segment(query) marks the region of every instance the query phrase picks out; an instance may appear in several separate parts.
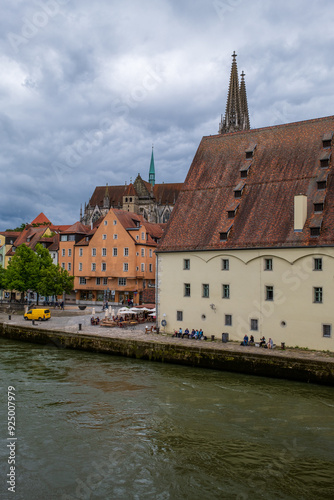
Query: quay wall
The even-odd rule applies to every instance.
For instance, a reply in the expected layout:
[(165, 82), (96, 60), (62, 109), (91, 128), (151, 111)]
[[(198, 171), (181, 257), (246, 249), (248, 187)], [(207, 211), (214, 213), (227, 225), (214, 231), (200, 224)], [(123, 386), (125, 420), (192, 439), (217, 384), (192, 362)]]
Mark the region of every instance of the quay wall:
[(299, 357), (283, 357), (273, 354), (257, 354), (249, 350), (242, 352), (227, 350), (215, 349), (214, 345), (206, 346), (201, 344), (197, 347), (165, 342), (159, 336), (159, 341), (150, 340), (111, 338), (98, 335), (90, 335), (38, 328), (0, 323), (0, 336), (3, 338), (47, 345), (58, 348), (72, 349), (123, 356), (138, 359), (161, 362), (247, 374), (329, 385), (334, 386), (334, 362), (322, 360), (303, 359)]

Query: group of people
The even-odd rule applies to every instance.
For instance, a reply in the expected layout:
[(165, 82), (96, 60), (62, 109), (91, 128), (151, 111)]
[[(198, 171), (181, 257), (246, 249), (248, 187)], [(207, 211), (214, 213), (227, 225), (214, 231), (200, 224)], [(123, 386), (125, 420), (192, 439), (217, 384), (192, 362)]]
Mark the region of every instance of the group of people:
[(61, 308), (59, 309), (64, 310), (64, 301), (58, 302), (57, 300), (55, 303), (55, 308)]
[(187, 327), (183, 332), (182, 328), (179, 328), (179, 331), (174, 331), (173, 337), (177, 337), (182, 338), (186, 337), (201, 340), (206, 340), (207, 338), (204, 334), (202, 329), (198, 330), (192, 329), (191, 333)]
[(94, 325), (99, 325), (100, 321), (99, 317), (91, 317), (91, 324)]
[[(263, 336), (260, 340), (260, 344), (259, 342), (260, 347), (269, 348), (267, 349), (272, 349), (274, 345), (273, 342), (273, 341), (270, 337), (268, 342), (267, 343), (265, 337)], [(250, 337), (250, 339), (247, 334), (244, 337), (244, 338), (240, 345), (244, 346), (253, 345), (255, 344), (254, 337), (252, 334)]]

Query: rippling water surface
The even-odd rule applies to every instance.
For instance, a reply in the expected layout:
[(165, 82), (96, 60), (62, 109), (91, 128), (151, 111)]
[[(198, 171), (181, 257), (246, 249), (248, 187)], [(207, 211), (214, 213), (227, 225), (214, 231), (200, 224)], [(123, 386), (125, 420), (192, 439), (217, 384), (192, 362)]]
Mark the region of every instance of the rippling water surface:
[[(0, 452), (1, 462), (0, 498), (21, 500), (113, 499), (117, 500), (224, 499), (248, 500), (271, 499), (325, 500), (334, 498), (334, 388), (324, 387), (220, 372), (167, 365), (0, 340), (1, 428), (2, 444)], [(17, 482), (15, 495), (7, 491), (6, 482), (8, 452), (6, 446), (6, 393), (8, 384), (15, 386), (17, 395)]]

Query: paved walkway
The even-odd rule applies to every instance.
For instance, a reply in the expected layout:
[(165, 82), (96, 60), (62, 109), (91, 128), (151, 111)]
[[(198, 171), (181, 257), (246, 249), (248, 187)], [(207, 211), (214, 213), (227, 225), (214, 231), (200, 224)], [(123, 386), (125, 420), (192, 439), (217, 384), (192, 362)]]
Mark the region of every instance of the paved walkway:
[[(77, 305), (72, 308), (68, 307), (63, 311), (57, 310), (52, 312), (52, 319), (45, 322), (36, 322), (34, 327), (49, 330), (61, 331), (84, 335), (91, 335), (119, 339), (129, 339), (164, 344), (168, 343), (182, 345), (201, 349), (201, 348), (253, 354), (276, 356), (288, 358), (305, 359), (334, 362), (334, 353), (304, 350), (302, 349), (289, 348), (284, 350), (278, 348), (271, 350), (249, 346), (248, 347), (240, 346), (239, 342), (232, 342), (224, 343), (219, 339), (212, 341), (208, 339), (207, 341), (183, 338), (176, 338), (162, 332), (159, 334), (145, 332), (145, 326), (151, 327), (152, 323), (141, 324), (126, 328), (93, 326), (90, 322), (92, 311), (91, 306), (77, 315), (78, 311)], [(31, 326), (31, 323), (24, 320), (22, 315), (11, 314), (11, 320), (8, 319), (8, 314), (0, 313), (0, 322), (23, 326), (27, 325)], [(99, 315), (101, 320), (104, 316), (104, 312), (96, 310), (96, 315)], [(79, 332), (79, 324), (81, 324), (81, 329)]]

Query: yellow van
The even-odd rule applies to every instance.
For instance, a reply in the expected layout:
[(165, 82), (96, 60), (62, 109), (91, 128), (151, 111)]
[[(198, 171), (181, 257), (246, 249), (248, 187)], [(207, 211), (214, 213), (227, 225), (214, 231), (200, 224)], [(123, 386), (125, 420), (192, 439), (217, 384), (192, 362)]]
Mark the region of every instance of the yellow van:
[(35, 308), (37, 309), (29, 309), (24, 315), (24, 319), (27, 320), (47, 320), (51, 318), (51, 314), (49, 309), (41, 309)]

